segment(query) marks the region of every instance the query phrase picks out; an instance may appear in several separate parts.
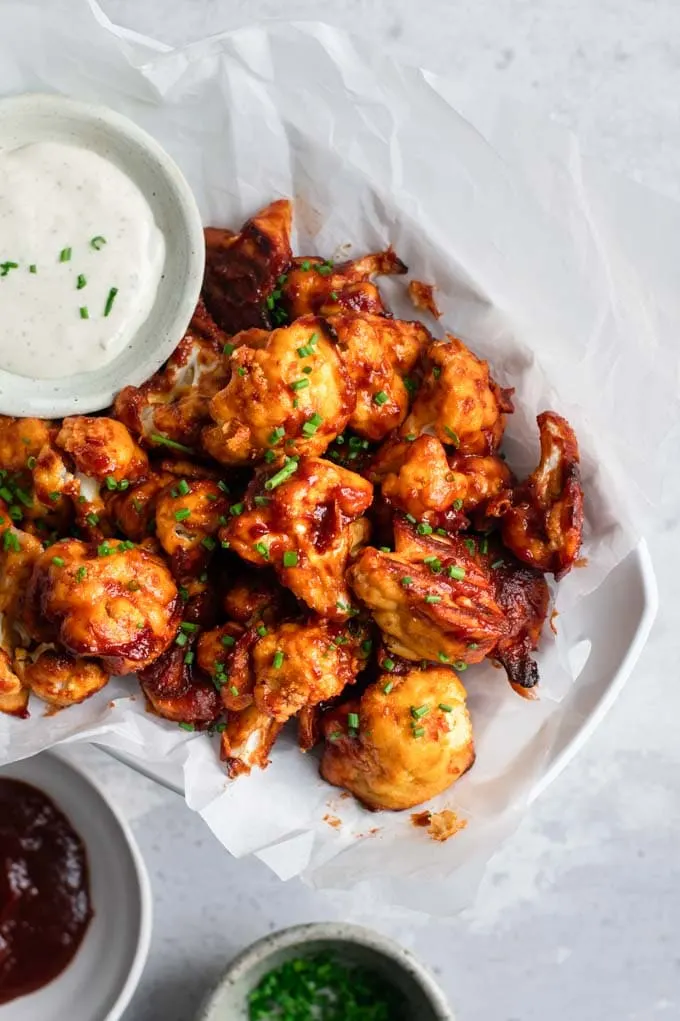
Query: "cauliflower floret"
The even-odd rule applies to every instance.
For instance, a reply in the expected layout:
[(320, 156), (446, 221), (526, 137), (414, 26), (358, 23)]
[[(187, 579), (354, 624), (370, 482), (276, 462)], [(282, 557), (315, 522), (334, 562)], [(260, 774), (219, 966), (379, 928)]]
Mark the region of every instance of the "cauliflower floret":
[(98, 546), (71, 539), (64, 539), (45, 550), (36, 560), (29, 583), (25, 617), (29, 631), (38, 640), (57, 640), (75, 656), (99, 657), (109, 673), (132, 673), (153, 662), (173, 641), (181, 614), (176, 585), (165, 563), (155, 555), (129, 542), (104, 542)]
[(512, 411), (511, 390), (502, 390), (490, 377), (488, 363), (479, 359), (457, 338), (450, 336), (447, 341), (433, 342), (428, 351), (430, 368), (416, 397), (411, 412), (401, 428), (401, 437), (431, 432), (444, 444), (455, 447), (459, 453), (484, 455), (494, 453), (500, 445), (505, 425), (505, 414)]
[(407, 268), (390, 248), (385, 251), (364, 256), (357, 260), (334, 264), (315, 257), (296, 258), (280, 285), (282, 306), (291, 321), (301, 316), (312, 314), (326, 315), (343, 310), (376, 314), (384, 314), (386, 310), (377, 287), (370, 281), (373, 276), (407, 273)]
[(334, 619), (345, 619), (350, 611), (350, 597), (345, 578), (345, 571), (353, 551), (368, 538), (369, 528), (367, 520), (361, 516), (372, 502), (372, 485), (356, 474), (322, 459), (306, 457), (297, 462), (291, 461), (267, 480), (257, 480), (249, 489), (244, 503), (232, 505), (229, 524), (220, 532), (220, 538), (245, 560), (260, 566), (272, 566), (286, 587), (318, 614)]
[(338, 344), (351, 378), (356, 388), (357, 402), (349, 421), (349, 427), (359, 434), (375, 441), (381, 440), (392, 430), (400, 426), (406, 417), (409, 405), (409, 390), (404, 380), (415, 365), (421, 353), (432, 339), (426, 328), (419, 322), (408, 322), (375, 315), (346, 313), (330, 315), (328, 321), (337, 334)]
[(383, 672), (358, 700), (348, 702), (326, 714), (323, 725), (326, 741), (321, 766), (321, 776), (333, 785), (344, 788), (372, 809), (402, 810), (416, 806), (445, 791), (471, 767), (475, 757), (471, 721), (466, 706), (466, 693), (456, 674), (447, 667), (401, 668), (396, 672)]
[(110, 418), (77, 416), (64, 419), (62, 426), (56, 438), (56, 445), (72, 457), (78, 472), (100, 482), (111, 480), (117, 483), (124, 481), (128, 483), (145, 477), (149, 472), (148, 458), (136, 443), (123, 423)]
[(208, 479), (190, 480), (180, 479), (173, 485), (166, 486), (156, 498), (156, 533), (163, 548), (169, 557), (175, 577), (182, 578), (196, 574), (204, 569), (217, 545), (216, 536), (221, 523), (228, 511), (228, 501), (225, 493), (218, 483)]
[(267, 206), (246, 222), (238, 234), (219, 228), (205, 228), (206, 263), (203, 293), (207, 308), (219, 326), (230, 334), (252, 327), (269, 327), (273, 325), (268, 299), (291, 260), (290, 240), (292, 207), (288, 200), (278, 200)]
[(264, 348), (238, 347), (231, 356), (232, 374), (230, 383), (210, 401), (210, 412), (216, 424), (203, 430), (203, 444), (208, 453), (224, 464), (237, 465), (288, 454), (320, 454), (345, 427), (356, 402), (354, 388), (325, 320), (310, 316), (297, 320), (292, 326), (272, 331)]

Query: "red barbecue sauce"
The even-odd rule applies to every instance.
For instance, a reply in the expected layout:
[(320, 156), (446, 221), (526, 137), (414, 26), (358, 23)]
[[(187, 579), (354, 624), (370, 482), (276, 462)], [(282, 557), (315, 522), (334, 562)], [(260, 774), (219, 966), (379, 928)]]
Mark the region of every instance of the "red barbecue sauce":
[(64, 815), (46, 795), (31, 785), (12, 779), (0, 777), (0, 1004), (37, 990), (57, 977), (69, 964), (79, 947), (92, 917), (87, 859), (83, 843)]

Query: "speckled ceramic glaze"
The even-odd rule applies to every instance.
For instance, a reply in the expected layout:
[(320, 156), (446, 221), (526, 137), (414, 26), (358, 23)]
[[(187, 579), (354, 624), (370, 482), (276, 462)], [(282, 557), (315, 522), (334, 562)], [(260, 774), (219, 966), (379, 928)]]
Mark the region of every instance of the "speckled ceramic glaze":
[(113, 162), (136, 183), (150, 206), (156, 222), (165, 237), (166, 251), (164, 271), (150, 315), (109, 365), (96, 371), (48, 380), (31, 379), (0, 371), (0, 414), (52, 417), (92, 412), (106, 408), (123, 385), (139, 385), (155, 372), (171, 353), (185, 331), (195, 307), (202, 282), (205, 254), (201, 219), (193, 194), (176, 164), (153, 138), (125, 117), (107, 108), (76, 102), (57, 95), (29, 94), (0, 101), (0, 150), (36, 142), (50, 141), (82, 146)]
[(343, 959), (372, 970), (389, 980), (402, 994), (407, 1021), (454, 1021), (454, 1016), (443, 994), (430, 974), (411, 953), (377, 932), (362, 927), (339, 923), (318, 923), (292, 927), (272, 934), (250, 946), (230, 964), (216, 988), (209, 996), (199, 1011), (196, 1021), (248, 1021), (247, 996), (266, 973), (293, 957), (332, 950)]

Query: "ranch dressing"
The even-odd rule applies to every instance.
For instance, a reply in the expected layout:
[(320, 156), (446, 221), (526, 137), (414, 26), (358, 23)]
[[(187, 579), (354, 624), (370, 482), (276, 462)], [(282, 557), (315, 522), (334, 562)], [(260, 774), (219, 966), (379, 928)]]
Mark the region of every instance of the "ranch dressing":
[(44, 141), (0, 153), (0, 369), (37, 379), (52, 379), (103, 368), (116, 357), (148, 315), (154, 302), (165, 262), (165, 242), (150, 207), (136, 183), (106, 159), (84, 148)]

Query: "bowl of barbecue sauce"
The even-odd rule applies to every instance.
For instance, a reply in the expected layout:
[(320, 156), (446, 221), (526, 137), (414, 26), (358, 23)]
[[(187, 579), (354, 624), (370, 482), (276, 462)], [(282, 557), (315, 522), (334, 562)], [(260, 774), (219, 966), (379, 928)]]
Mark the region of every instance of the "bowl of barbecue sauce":
[(151, 912), (149, 884), (139, 853), (125, 824), (97, 788), (81, 773), (60, 757), (47, 753), (0, 769), (0, 1021), (114, 1021), (121, 1016), (138, 982), (148, 951)]

